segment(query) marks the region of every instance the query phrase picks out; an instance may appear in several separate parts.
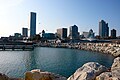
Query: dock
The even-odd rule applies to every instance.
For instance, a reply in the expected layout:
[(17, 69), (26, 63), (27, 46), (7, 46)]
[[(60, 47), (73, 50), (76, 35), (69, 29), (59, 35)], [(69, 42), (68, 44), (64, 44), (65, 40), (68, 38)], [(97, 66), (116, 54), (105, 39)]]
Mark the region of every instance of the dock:
[(13, 50), (11, 51), (18, 50), (27, 51), (34, 50), (34, 46), (32, 45), (0, 45), (0, 51)]
[(29, 42), (21, 42), (13, 41), (9, 42), (11, 41), (7, 42), (2, 42), (4, 41), (0, 42), (0, 51), (10, 51), (8, 50), (12, 51), (11, 50), (13, 51), (17, 50), (24, 51), (29, 51), (34, 50), (34, 44)]

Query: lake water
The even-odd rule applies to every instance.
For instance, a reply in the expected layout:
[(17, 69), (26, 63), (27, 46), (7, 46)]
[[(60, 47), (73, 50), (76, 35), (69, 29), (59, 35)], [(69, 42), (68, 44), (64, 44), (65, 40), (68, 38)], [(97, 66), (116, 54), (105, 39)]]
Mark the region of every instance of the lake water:
[(101, 64), (107, 66), (105, 67), (110, 67), (112, 64), (114, 57), (110, 55), (103, 54), (95, 52), (86, 51), (74, 49), (55, 48), (48, 48), (42, 47), (38, 47), (33, 50), (35, 51), (0, 51), (0, 73), (3, 73), (11, 77), (24, 77), (24, 73), (33, 69), (40, 69), (44, 71), (48, 71), (56, 73), (62, 75), (66, 77), (68, 77), (72, 74), (80, 67), (85, 63), (90, 62), (97, 62)]

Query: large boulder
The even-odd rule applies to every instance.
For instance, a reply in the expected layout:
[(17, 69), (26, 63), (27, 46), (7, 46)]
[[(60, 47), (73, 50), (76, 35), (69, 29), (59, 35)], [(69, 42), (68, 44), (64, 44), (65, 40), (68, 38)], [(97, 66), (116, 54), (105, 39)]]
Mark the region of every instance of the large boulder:
[(111, 68), (112, 72), (113, 71), (117, 69), (120, 69), (120, 57), (116, 57), (118, 58), (115, 58)]
[(68, 80), (64, 77), (60, 76), (60, 75), (49, 72), (44, 72), (37, 69), (35, 70), (29, 71), (25, 73), (25, 80)]
[(118, 57), (114, 59), (114, 63), (113, 63), (111, 68), (112, 76), (115, 77), (119, 78), (120, 80), (120, 57)]
[(76, 71), (76, 72), (72, 75), (66, 80), (93, 80), (97, 77), (96, 76), (103, 72), (107, 70), (107, 68), (106, 67), (99, 64), (99, 63), (94, 62), (90, 62), (85, 64), (83, 66), (77, 70)]
[(120, 80), (120, 57), (116, 57), (118, 58), (115, 58), (111, 68), (111, 72), (105, 72), (96, 77), (96, 80)]

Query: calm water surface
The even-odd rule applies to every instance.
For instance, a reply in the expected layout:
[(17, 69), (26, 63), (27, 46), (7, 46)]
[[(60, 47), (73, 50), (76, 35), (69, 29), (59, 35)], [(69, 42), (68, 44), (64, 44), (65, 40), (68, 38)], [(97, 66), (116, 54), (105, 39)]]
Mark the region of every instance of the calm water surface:
[(95, 52), (91, 52), (87, 51), (73, 49), (55, 48), (47, 48), (37, 47), (39, 48), (35, 48), (34, 51), (0, 51), (0, 73), (3, 73), (11, 77), (23, 77), (25, 72), (34, 69), (41, 69), (41, 70), (53, 72), (64, 76), (68, 77), (72, 74), (80, 67), (85, 63), (88, 62), (93, 62), (91, 61), (97, 62), (101, 64), (107, 66), (105, 67), (110, 67), (113, 61), (114, 57), (110, 55), (103, 54)]

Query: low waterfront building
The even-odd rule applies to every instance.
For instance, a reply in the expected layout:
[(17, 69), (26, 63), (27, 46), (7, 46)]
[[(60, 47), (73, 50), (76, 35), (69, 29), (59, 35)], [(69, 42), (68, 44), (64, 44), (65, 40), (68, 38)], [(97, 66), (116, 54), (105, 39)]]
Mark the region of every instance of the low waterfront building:
[(88, 38), (95, 38), (95, 34), (91, 28), (89, 31), (89, 33), (87, 37)]
[(83, 32), (83, 34), (82, 34), (84, 38), (87, 38), (89, 33), (90, 32)]
[(83, 37), (85, 37), (81, 40), (93, 41), (96, 41), (95, 36), (95, 34), (91, 28), (89, 31), (90, 32), (83, 32)]
[(83, 34), (82, 34), (84, 38), (95, 38), (94, 34), (95, 36), (95, 34), (91, 28), (89, 31), (90, 32), (83, 32)]
[(21, 37), (22, 36), (21, 33), (14, 33), (14, 37), (17, 38)]
[(43, 35), (42, 33), (42, 38), (47, 39), (55, 39), (55, 34), (53, 33), (44, 33)]

